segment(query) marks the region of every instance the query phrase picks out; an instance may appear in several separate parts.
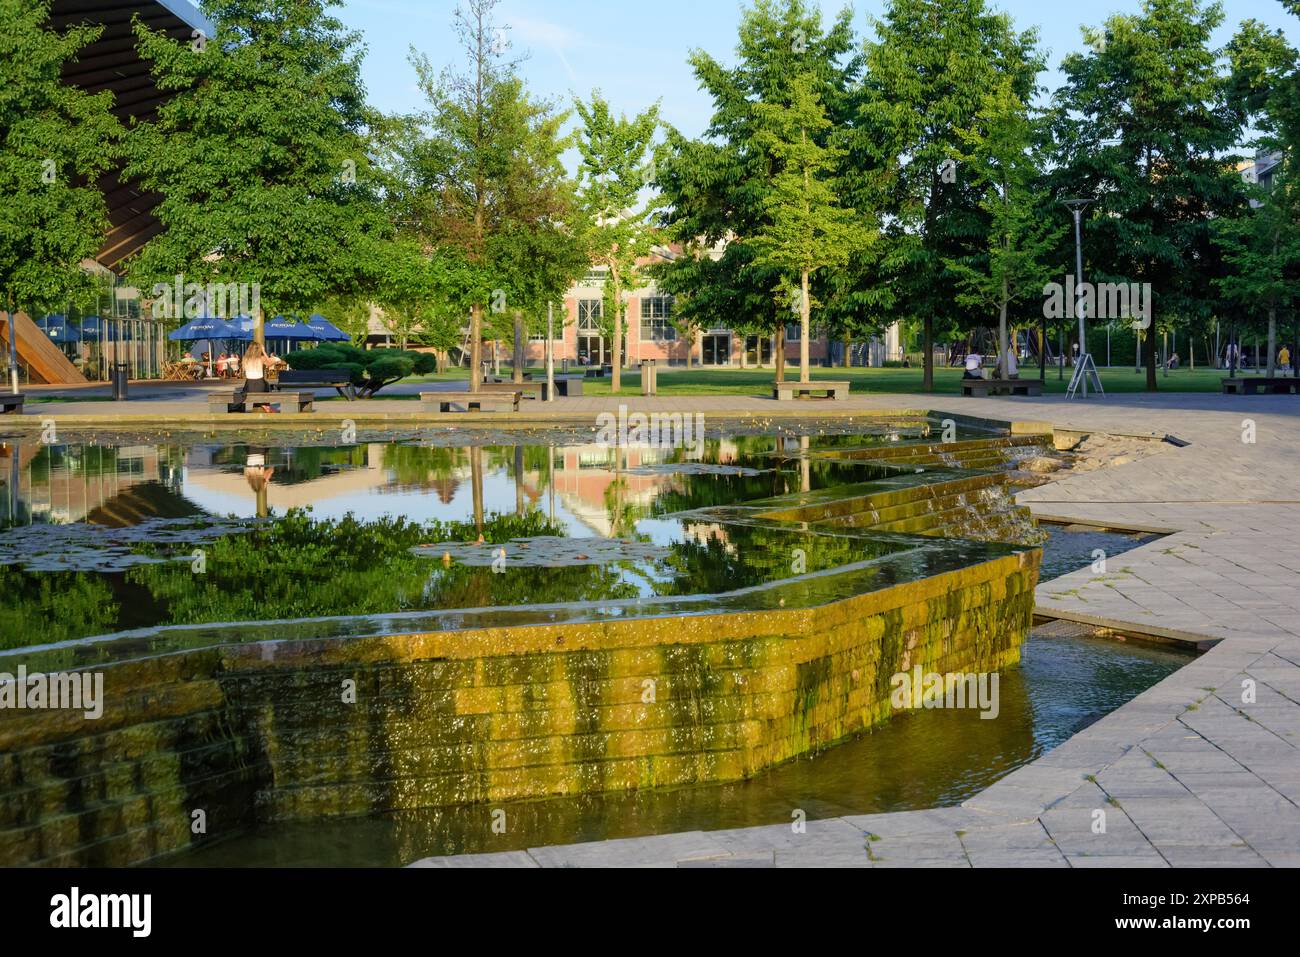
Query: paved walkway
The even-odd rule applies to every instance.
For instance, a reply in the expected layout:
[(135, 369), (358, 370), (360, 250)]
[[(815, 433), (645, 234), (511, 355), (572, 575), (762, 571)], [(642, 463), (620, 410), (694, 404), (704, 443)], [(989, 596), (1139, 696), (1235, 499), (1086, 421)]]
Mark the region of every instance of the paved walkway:
[[(1300, 866), (1300, 440), (1300, 402), (1286, 397), (1177, 396), (1125, 396), (1073, 404), (1060, 400), (933, 400), (938, 409), (1002, 419), (1039, 419), (1067, 429), (1175, 436), (1191, 445), (1128, 464), (1073, 476), (1020, 496), (1040, 516), (1169, 530), (1168, 537), (1110, 561), (1102, 576), (1088, 568), (1039, 587), (1040, 612), (1189, 640), (1217, 642), (1206, 654), (1051, 752), (955, 808), (838, 818), (810, 823), (801, 835), (787, 825), (671, 835), (469, 857), (428, 859), (417, 866), (636, 866), (1081, 867)], [(888, 408), (918, 405), (919, 396), (855, 397), (854, 406)]]

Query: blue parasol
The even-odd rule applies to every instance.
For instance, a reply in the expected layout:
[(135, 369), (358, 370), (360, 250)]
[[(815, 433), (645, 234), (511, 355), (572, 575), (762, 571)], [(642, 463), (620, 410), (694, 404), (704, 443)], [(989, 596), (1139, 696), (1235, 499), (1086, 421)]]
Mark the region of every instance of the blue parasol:
[(349, 342), (352, 338), (320, 314), (313, 314), (309, 319), (307, 324), (316, 331), (318, 337), (321, 341), (332, 342)]

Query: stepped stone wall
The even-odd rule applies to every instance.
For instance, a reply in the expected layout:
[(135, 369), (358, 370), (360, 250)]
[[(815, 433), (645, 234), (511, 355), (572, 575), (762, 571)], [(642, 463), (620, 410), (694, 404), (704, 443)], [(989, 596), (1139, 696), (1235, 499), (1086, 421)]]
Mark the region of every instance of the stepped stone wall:
[[(829, 745), (889, 717), (892, 676), (920, 665), (926, 672), (994, 672), (1017, 662), (1031, 622), (1039, 553), (1028, 551), (816, 608), (360, 639), (236, 645), (119, 664), (104, 669), (106, 706), (100, 721), (61, 711), (0, 711), (0, 864), (117, 866), (138, 863), (237, 833), (258, 821), (306, 821), (390, 810), (732, 780)], [(194, 834), (195, 811), (202, 811), (207, 832)], [(344, 698), (353, 681), (355, 704)]]

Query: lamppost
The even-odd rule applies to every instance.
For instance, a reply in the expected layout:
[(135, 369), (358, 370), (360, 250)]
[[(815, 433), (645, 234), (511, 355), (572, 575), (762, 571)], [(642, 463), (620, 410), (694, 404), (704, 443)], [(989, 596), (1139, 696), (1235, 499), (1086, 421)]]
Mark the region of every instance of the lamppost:
[(1088, 394), (1088, 377), (1090, 372), (1095, 378), (1095, 384), (1099, 393), (1103, 395), (1099, 376), (1087, 346), (1085, 295), (1082, 248), (1082, 211), (1097, 200), (1087, 197), (1061, 199), (1061, 203), (1072, 211), (1074, 221), (1076, 245), (1076, 313), (1079, 325), (1078, 357), (1075, 372), (1067, 394), (1073, 397), (1079, 389), (1085, 399)]

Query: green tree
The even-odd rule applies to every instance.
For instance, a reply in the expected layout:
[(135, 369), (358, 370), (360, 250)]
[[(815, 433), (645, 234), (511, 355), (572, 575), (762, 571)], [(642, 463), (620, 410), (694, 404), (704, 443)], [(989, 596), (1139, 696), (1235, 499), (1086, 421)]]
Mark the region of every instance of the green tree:
[[(216, 37), (179, 42), (136, 22), (139, 49), (161, 90), (174, 94), (159, 110), (155, 122), (136, 124), (126, 137), (127, 175), (165, 197), (154, 211), (166, 230), (151, 240), (130, 266), (130, 275), (143, 287), (181, 273), (196, 283), (248, 284), (260, 291), (260, 302), (271, 314), (300, 312), (333, 295), (355, 295), (372, 286), (388, 224), (376, 197), (377, 185), (370, 169), (370, 120), (360, 78), (360, 39), (329, 12), (340, 0), (205, 0), (203, 8), (216, 25)], [(260, 340), (262, 309), (257, 309), (255, 333)]]
[(945, 266), (958, 277), (958, 304), (982, 310), (992, 308), (998, 316), (998, 375), (1008, 376), (1007, 358), (1011, 348), (1008, 337), (1009, 312), (1016, 302), (1039, 295), (1051, 272), (1046, 259), (1056, 246), (1062, 232), (1044, 212), (1050, 201), (1041, 180), (1043, 133), (1025, 103), (1016, 95), (1009, 80), (1005, 78), (987, 94), (971, 128), (958, 132), (963, 148), (956, 158), (970, 174), (972, 187), (982, 192), (979, 204), (989, 225), (986, 241), (974, 257), (945, 259)]
[(1022, 103), (1031, 100), (1043, 62), (1036, 49), (1037, 31), (1016, 32), (1008, 15), (990, 10), (983, 0), (889, 0), (883, 19), (874, 22), (876, 39), (866, 45), (867, 66), (856, 124), (859, 151), (873, 161), (862, 163), (869, 193), (880, 196), (886, 219), (874, 281), (891, 284), (901, 317), (921, 325), (924, 357), (924, 389), (933, 390), (933, 358), (936, 322), (943, 321), (945, 332), (956, 326), (957, 278), (946, 266), (947, 261), (972, 255), (989, 233), (986, 211), (980, 208), (981, 191), (957, 161), (963, 147), (962, 132), (971, 129), (989, 91), (1006, 85)]
[(809, 383), (812, 294), (810, 279), (819, 270), (843, 266), (875, 236), (855, 210), (842, 207), (837, 198), (840, 189), (834, 172), (844, 151), (821, 143), (831, 125), (809, 75), (799, 75), (791, 85), (788, 103), (756, 103), (756, 143), (776, 159), (778, 167), (763, 205), (768, 221), (752, 238), (756, 266), (775, 270), (783, 276), (786, 290), (793, 279), (798, 285), (791, 300), (798, 308), (801, 323), (800, 358), (801, 382)]
[(1278, 351), (1278, 311), (1296, 307), (1296, 281), (1300, 274), (1300, 196), (1293, 183), (1296, 149), (1300, 142), (1300, 71), (1297, 52), (1280, 30), (1270, 31), (1254, 20), (1244, 22), (1228, 47), (1231, 68), (1229, 100), (1259, 133), (1256, 142), (1257, 156), (1276, 158), (1268, 188), (1252, 185), (1252, 208), (1239, 219), (1217, 219), (1213, 238), (1223, 250), (1230, 270), (1217, 284), (1238, 316), (1257, 317), (1261, 308), (1267, 315), (1268, 376), (1274, 375)]
[(786, 104), (797, 76), (808, 75), (833, 130), (848, 126), (851, 118), (851, 92), (862, 71), (849, 10), (841, 11), (830, 25), (824, 25), (818, 5), (801, 0), (758, 0), (742, 12), (734, 67), (727, 66), (703, 51), (693, 51), (689, 61), (701, 86), (713, 100), (713, 115), (703, 138), (692, 140), (669, 128), (666, 147), (657, 166), (657, 184), (662, 192), (661, 221), (672, 238), (689, 252), (652, 269), (660, 288), (675, 296), (675, 319), (688, 329), (727, 326), (744, 335), (777, 335), (780, 344), (776, 357), (778, 379), (783, 376), (785, 326), (790, 312), (771, 293), (781, 282), (781, 271), (757, 263), (752, 238), (771, 225), (769, 197), (782, 164), (757, 139), (760, 124), (757, 103)]
[[(79, 264), (96, 253), (107, 226), (106, 203), (96, 181), (113, 166), (121, 128), (112, 113), (112, 93), (89, 94), (62, 81), (60, 71), (103, 32), (101, 27), (71, 26), (59, 33), (49, 28), (50, 3), (46, 0), (0, 0), (0, 189), (0, 303), (10, 316), (21, 310), (34, 311), (64, 300), (91, 282)], [(9, 359), (12, 388), (17, 392), (17, 349), (11, 321)]]
[(408, 226), (426, 247), (452, 256), (459, 266), (451, 273), (458, 281), (450, 297), (469, 314), (470, 389), (479, 392), (485, 326), (510, 319), (512, 286), (520, 285), (512, 255), (519, 230), (542, 228), (561, 219), (568, 211), (561, 158), (566, 144), (561, 132), (567, 117), (548, 102), (531, 98), (508, 55), (509, 44), (492, 19), (498, 0), (467, 0), (456, 12), (455, 26), (469, 63), (465, 73), (435, 71), (427, 58), (413, 51), (411, 59), (430, 110), (412, 119), (399, 158)]
[(625, 293), (643, 285), (646, 278), (638, 262), (649, 254), (658, 237), (650, 219), (650, 210), (639, 198), (642, 191), (653, 178), (655, 151), (654, 138), (659, 126), (659, 109), (657, 105), (632, 118), (614, 115), (608, 102), (595, 90), (589, 103), (575, 102), (582, 124), (577, 140), (580, 155), (579, 194), (589, 223), (592, 261), (609, 269), (605, 290), (604, 319), (612, 331), (613, 366), (611, 388), (616, 395), (620, 390), (625, 337)]
[(1056, 165), (1052, 178), (1058, 195), (1096, 196), (1086, 229), (1093, 276), (1112, 281), (1150, 283), (1154, 296), (1151, 323), (1143, 340), (1148, 390), (1158, 389), (1156, 347), (1159, 330), (1206, 323), (1221, 300), (1216, 282), (1225, 273), (1221, 250), (1212, 240), (1215, 220), (1239, 217), (1247, 208), (1245, 184), (1226, 157), (1239, 140), (1243, 115), (1228, 100), (1229, 78), (1210, 39), (1224, 18), (1220, 5), (1191, 0), (1144, 0), (1139, 14), (1113, 16), (1100, 28), (1084, 30), (1092, 49), (1063, 59), (1064, 84), (1054, 96)]
[(1294, 216), (1295, 203), (1290, 194), (1294, 188), (1284, 176), (1275, 180), (1270, 191), (1257, 190), (1259, 206), (1241, 218), (1217, 220), (1215, 224), (1215, 240), (1223, 249), (1230, 271), (1216, 282), (1224, 296), (1235, 304), (1240, 315), (1258, 317), (1262, 311), (1267, 321), (1268, 361), (1267, 376), (1275, 375), (1278, 350), (1278, 318), (1280, 310), (1293, 310), (1297, 304), (1300, 274), (1300, 223)]

